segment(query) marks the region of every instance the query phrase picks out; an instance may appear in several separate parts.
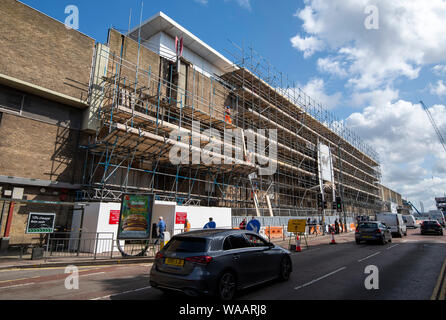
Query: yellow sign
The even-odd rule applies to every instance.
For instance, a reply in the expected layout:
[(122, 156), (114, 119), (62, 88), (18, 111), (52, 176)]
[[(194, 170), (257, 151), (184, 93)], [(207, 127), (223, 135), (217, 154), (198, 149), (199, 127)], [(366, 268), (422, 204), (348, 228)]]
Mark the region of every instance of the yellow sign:
[(290, 219), (288, 222), (288, 232), (299, 233), (304, 233), (305, 231), (306, 223), (306, 219)]

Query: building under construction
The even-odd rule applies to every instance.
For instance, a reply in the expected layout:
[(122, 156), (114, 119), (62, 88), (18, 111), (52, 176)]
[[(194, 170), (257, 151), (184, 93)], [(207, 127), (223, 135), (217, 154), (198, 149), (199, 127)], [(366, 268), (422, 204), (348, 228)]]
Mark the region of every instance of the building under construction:
[[(90, 135), (81, 146), (84, 157), (81, 186), (77, 193), (77, 201), (119, 201), (123, 192), (140, 192), (155, 193), (159, 199), (204, 206), (221, 206), (233, 208), (233, 215), (298, 215), (300, 211), (317, 212), (317, 194), (322, 190), (329, 211), (337, 195), (342, 198), (345, 212), (370, 214), (379, 209), (379, 192), (380, 168), (377, 154), (332, 114), (298, 88), (251, 48), (243, 48), (231, 43), (229, 60), (161, 12), (125, 35), (113, 29), (109, 30), (107, 43), (95, 45), (88, 94), (88, 110), (85, 115), (83, 127)], [(321, 149), (327, 147), (331, 177), (323, 179)], [(171, 159), (178, 149), (189, 151), (179, 164)], [(271, 165), (275, 170), (270, 174), (259, 174), (259, 167)], [(272, 139), (271, 131), (277, 135), (277, 139)], [(204, 156), (214, 160), (202, 161)], [(226, 138), (231, 131), (234, 137)]]

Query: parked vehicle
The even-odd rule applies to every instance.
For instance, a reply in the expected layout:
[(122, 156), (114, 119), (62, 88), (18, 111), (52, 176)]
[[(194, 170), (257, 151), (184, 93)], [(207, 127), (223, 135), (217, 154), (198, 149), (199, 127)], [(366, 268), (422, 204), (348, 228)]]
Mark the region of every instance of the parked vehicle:
[(437, 210), (430, 210), (429, 212), (422, 214), (429, 219), (427, 220), (436, 220), (444, 227), (446, 227), (446, 221), (442, 212), (443, 211)]
[(443, 236), (443, 228), (437, 220), (427, 220), (423, 222), (421, 226), (421, 235), (432, 234), (437, 234), (441, 236)]
[(167, 292), (171, 290), (180, 291), (190, 296), (205, 295), (213, 295), (223, 300), (228, 300), (232, 299), (236, 291), (277, 278), (284, 281), (288, 280), (292, 271), (292, 262), (290, 256), (290, 252), (269, 242), (257, 234), (249, 231), (241, 230), (215, 229), (208, 229), (189, 232), (175, 236), (168, 242), (164, 248), (157, 253), (150, 274), (150, 285), (154, 288)]
[(402, 215), (403, 220), (406, 225), (407, 228), (412, 228), (414, 229), (420, 227), (420, 226), (416, 221), (415, 217), (412, 215)]
[(392, 237), (391, 233), (390, 228), (386, 226), (386, 225), (379, 221), (371, 221), (367, 222), (360, 222), (356, 230), (355, 235), (356, 244), (360, 244), (361, 241), (377, 241), (384, 245), (385, 244), (392, 241)]
[(407, 228), (403, 220), (402, 215), (402, 214), (387, 212), (382, 212), (384, 213), (379, 213), (375, 216), (377, 221), (381, 221), (383, 223), (388, 227), (389, 227), (392, 234), (398, 236), (398, 237), (407, 236)]

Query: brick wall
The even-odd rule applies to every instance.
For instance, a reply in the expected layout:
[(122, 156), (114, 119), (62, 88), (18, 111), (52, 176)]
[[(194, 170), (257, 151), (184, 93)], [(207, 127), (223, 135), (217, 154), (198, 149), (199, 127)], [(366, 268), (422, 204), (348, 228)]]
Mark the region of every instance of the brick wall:
[(12, 0), (1, 0), (0, 5), (0, 49), (2, 57), (0, 61), (0, 73), (76, 98), (85, 101), (87, 96), (91, 65), (95, 41), (75, 30), (68, 30), (63, 23), (57, 21), (19, 2)]
[(57, 181), (71, 183), (79, 183), (82, 175), (82, 166), (81, 155), (77, 146), (79, 135), (79, 131), (64, 127), (33, 120), (10, 114), (4, 112), (0, 126), (0, 168), (0, 174), (3, 175)]

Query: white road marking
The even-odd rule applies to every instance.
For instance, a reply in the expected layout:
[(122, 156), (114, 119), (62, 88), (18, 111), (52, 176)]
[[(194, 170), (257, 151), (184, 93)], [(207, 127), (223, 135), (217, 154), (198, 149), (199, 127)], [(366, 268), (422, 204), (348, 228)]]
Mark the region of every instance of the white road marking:
[(80, 275), (81, 277), (84, 276), (89, 276), (94, 275), (103, 274), (106, 272), (96, 272), (98, 273), (94, 273), (88, 274)]
[(134, 292), (140, 291), (146, 289), (153, 288), (150, 286), (146, 287), (143, 287), (138, 289), (130, 290), (123, 292), (113, 294), (100, 297), (91, 299), (89, 300), (98, 300), (110, 298), (110, 297), (124, 294)]
[(0, 287), (0, 289), (4, 289), (16, 287), (26, 286), (34, 284), (34, 282), (31, 283), (21, 284), (9, 286), (4, 287)]
[(395, 244), (391, 246), (386, 249), (389, 250), (390, 250), (390, 249), (395, 247), (399, 245), (400, 244)]
[(361, 262), (367, 259), (377, 255), (381, 253), (379, 250), (378, 252), (377, 252), (366, 257), (362, 259), (358, 260), (358, 262)]
[(312, 284), (323, 279), (332, 275), (345, 269), (347, 268), (344, 266), (332, 272), (318, 278), (311, 281), (300, 286), (295, 287), (294, 289), (297, 290), (303, 288)]

